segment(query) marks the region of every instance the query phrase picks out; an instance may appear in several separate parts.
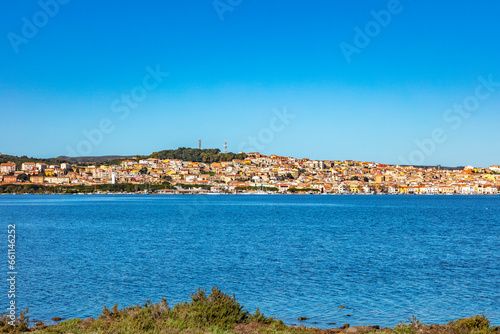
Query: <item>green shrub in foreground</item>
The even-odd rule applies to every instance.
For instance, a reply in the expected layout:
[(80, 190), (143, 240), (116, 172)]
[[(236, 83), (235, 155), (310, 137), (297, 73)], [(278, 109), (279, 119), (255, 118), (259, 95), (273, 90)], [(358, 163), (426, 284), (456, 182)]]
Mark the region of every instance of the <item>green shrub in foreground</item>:
[(465, 318), (450, 322), (447, 324), (457, 329), (461, 333), (494, 333), (498, 331), (498, 327), (490, 327), (490, 322), (483, 313), (480, 315), (476, 315), (472, 317)]
[(8, 314), (0, 314), (0, 333), (20, 333), (28, 330), (29, 324), (29, 317), (26, 315), (30, 312), (28, 308), (24, 311), (20, 311), (19, 315), (17, 315), (13, 326), (11, 320)]
[[(252, 315), (240, 304), (236, 301), (235, 296), (224, 293), (218, 288), (214, 286), (209, 294), (200, 288), (190, 296), (191, 301), (176, 304), (172, 309), (164, 298), (158, 303), (153, 303), (149, 300), (141, 305), (130, 306), (120, 309), (117, 304), (110, 309), (104, 307), (100, 316), (96, 319), (70, 319), (51, 326), (40, 325), (35, 328), (29, 328), (28, 310), (24, 311), (17, 317), (18, 321), (15, 326), (8, 325), (8, 315), (0, 315), (0, 333), (17, 333), (30, 332), (34, 334), (56, 333), (61, 334), (66, 333), (81, 334), (94, 333), (108, 333), (112, 334), (145, 333), (157, 334), (161, 333), (212, 334), (256, 333), (265, 334), (323, 334), (334, 333), (338, 334), (340, 329), (334, 331), (324, 330), (319, 330), (315, 328), (286, 326), (282, 321), (267, 317), (258, 310)], [(408, 324), (402, 323), (391, 329), (374, 330), (370, 333), (414, 334), (500, 334), (499, 326), (491, 327), (490, 322), (483, 314), (450, 322), (445, 325), (426, 325), (422, 323), (415, 317), (411, 318)]]
[(104, 307), (102, 314), (91, 327), (97, 330), (109, 329), (119, 333), (119, 329), (125, 327), (134, 332), (159, 331), (166, 328), (174, 328), (179, 330), (216, 328), (220, 330), (229, 330), (236, 324), (254, 322), (265, 324), (270, 324), (275, 321), (274, 318), (268, 318), (258, 310), (253, 315), (246, 311), (243, 306), (236, 301), (235, 296), (224, 293), (217, 287), (212, 287), (210, 294), (200, 288), (190, 296), (191, 301), (176, 304), (172, 309), (164, 298), (161, 303), (153, 304), (148, 300), (143, 306), (138, 305), (119, 309), (117, 304), (111, 310)]

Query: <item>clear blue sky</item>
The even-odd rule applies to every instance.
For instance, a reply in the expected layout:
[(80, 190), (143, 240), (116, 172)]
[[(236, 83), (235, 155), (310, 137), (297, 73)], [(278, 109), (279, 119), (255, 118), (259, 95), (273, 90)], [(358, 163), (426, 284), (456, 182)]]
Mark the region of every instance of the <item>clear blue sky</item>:
[[(479, 88), (480, 100), (475, 96), (480, 76), (500, 83), (500, 30), (498, 23), (500, 4), (494, 1), (447, 1), (401, 0), (398, 6), (392, 1), (297, 1), (219, 0), (219, 13), (211, 1), (66, 1), (55, 9), (52, 1), (41, 0), (45, 7), (34, 1), (10, 1), (2, 3), (0, 26), (0, 108), (1, 112), (0, 153), (48, 158), (78, 152), (93, 155), (121, 154), (148, 154), (155, 151), (183, 146), (196, 147), (199, 138), (204, 148), (222, 148), (226, 138), (229, 151), (257, 149), (264, 153), (323, 159), (349, 159), (398, 164), (405, 161), (427, 164), (487, 166), (500, 163), (500, 85)], [(356, 26), (364, 33), (369, 29), (369, 41), (358, 38), (357, 51), (346, 58), (340, 45), (356, 47)], [(154, 79), (147, 75), (157, 67), (168, 75), (153, 89)], [(471, 111), (468, 115), (446, 110), (465, 101)], [(126, 118), (122, 96), (133, 93), (140, 100), (132, 100)], [(295, 116), (284, 124), (274, 115), (284, 109)], [(378, 17), (384, 25), (377, 23), (371, 11), (391, 14)], [(432, 139), (432, 132), (440, 128), (439, 140)], [(82, 132), (94, 134), (92, 144)], [(256, 137), (256, 144), (248, 144), (251, 136)], [(144, 78), (152, 90), (144, 90)], [(97, 129), (103, 121), (106, 132)]]

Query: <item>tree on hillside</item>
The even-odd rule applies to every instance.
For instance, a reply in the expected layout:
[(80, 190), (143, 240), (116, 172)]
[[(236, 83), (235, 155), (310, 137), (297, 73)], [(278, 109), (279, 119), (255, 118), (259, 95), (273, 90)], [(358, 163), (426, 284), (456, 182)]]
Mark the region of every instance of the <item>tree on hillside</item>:
[(30, 180), (29, 176), (27, 174), (23, 173), (24, 174), (21, 174), (17, 176), (17, 180), (22, 182), (26, 182)]
[(174, 159), (186, 161), (201, 162), (208, 163), (226, 161), (230, 161), (234, 159), (238, 159), (242, 160), (246, 158), (246, 154), (225, 153), (221, 153), (219, 149), (197, 149), (181, 147), (175, 150), (167, 150), (155, 152), (150, 156), (151, 158), (166, 159)]

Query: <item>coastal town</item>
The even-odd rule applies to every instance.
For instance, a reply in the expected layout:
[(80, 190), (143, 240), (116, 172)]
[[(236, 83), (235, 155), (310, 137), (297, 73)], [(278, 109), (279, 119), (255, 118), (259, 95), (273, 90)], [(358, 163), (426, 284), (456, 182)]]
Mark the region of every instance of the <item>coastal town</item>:
[(373, 162), (299, 159), (291, 157), (272, 155), (268, 156), (254, 152), (245, 154), (245, 158), (214, 162), (198, 162), (175, 159), (162, 159), (153, 157), (121, 160), (115, 164), (104, 163), (88, 164), (64, 162), (59, 164), (50, 164), (38, 162), (5, 162), (0, 164), (0, 179), (3, 185), (42, 185), (48, 188), (69, 189), (76, 186), (94, 186), (103, 185), (116, 185), (121, 184), (146, 185), (142, 193), (171, 194), (193, 193), (198, 194), (227, 194), (244, 193), (267, 194), (357, 194), (446, 195), (450, 194), (465, 195), (497, 195), (500, 187), (500, 166), (494, 165), (484, 168), (478, 168), (471, 166), (452, 168), (388, 165)]

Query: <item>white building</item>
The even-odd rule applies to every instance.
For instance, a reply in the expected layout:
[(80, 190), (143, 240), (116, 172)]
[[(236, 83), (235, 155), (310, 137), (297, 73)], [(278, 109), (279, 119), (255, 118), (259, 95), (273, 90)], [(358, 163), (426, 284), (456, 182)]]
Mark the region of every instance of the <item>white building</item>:
[(0, 173), (10, 173), (16, 171), (16, 167), (15, 163), (3, 163), (1, 164), (0, 165)]
[(23, 171), (31, 171), (35, 170), (36, 167), (34, 162), (24, 162), (23, 164), (22, 162), (21, 169)]

